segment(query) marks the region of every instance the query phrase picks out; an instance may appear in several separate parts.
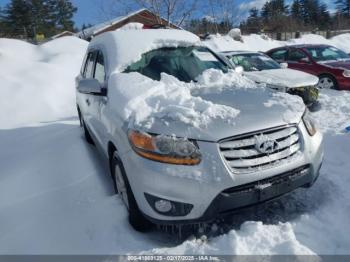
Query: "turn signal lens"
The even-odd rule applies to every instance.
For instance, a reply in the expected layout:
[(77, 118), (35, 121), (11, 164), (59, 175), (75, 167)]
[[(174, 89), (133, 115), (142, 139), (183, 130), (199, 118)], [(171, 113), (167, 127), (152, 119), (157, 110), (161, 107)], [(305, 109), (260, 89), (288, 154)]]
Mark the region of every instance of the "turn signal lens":
[(305, 126), (310, 136), (314, 136), (316, 134), (317, 130), (315, 125), (312, 119), (308, 110), (306, 110), (305, 114), (304, 112), (303, 121)]
[(156, 135), (152, 135), (133, 130), (130, 130), (128, 134), (129, 140), (132, 147), (136, 153), (145, 158), (160, 162), (179, 165), (198, 165), (201, 161), (201, 155), (198, 148), (194, 142), (188, 140), (183, 138), (177, 138), (172, 136)]

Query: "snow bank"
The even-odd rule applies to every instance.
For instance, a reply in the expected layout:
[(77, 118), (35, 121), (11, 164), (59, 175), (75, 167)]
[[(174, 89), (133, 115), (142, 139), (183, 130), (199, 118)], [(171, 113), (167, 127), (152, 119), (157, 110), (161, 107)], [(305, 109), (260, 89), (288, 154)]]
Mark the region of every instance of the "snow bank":
[(204, 44), (211, 49), (217, 52), (234, 51), (267, 51), (273, 48), (279, 47), (279, 46), (283, 45), (283, 42), (276, 41), (269, 38), (254, 34), (247, 36), (242, 36), (243, 41), (236, 41), (231, 37), (227, 35), (223, 36), (219, 35), (213, 35), (207, 40), (203, 41)]
[(202, 255), (233, 255), (231, 254), (240, 255), (271, 255), (281, 254), (314, 255), (314, 252), (299, 242), (296, 237), (291, 224), (289, 223), (279, 223), (276, 225), (265, 225), (261, 222), (245, 222), (239, 230), (232, 230), (229, 233), (208, 241), (206, 237), (187, 241), (174, 248), (157, 248), (147, 252), (143, 252), (140, 254), (171, 255), (191, 255), (195, 254)]
[(321, 106), (321, 110), (313, 113), (312, 114), (316, 122), (318, 127), (324, 132), (335, 133), (344, 133), (346, 127), (350, 126), (350, 92), (346, 91), (321, 90), (319, 99)]
[(242, 37), (243, 41), (244, 42), (232, 40), (234, 39), (228, 35), (223, 36), (219, 35), (211, 35), (209, 39), (202, 42), (206, 45), (206, 46), (217, 52), (232, 51), (258, 51), (265, 52), (271, 49), (286, 45), (305, 44), (323, 44), (332, 45), (341, 49), (349, 53), (350, 51), (350, 45), (348, 44), (350, 41), (350, 34), (344, 34), (334, 37), (330, 39), (327, 39), (322, 36), (313, 34), (304, 35), (298, 39), (292, 39), (288, 41), (280, 41), (274, 40), (264, 35), (255, 35), (257, 34), (247, 35)]
[(22, 41), (6, 39), (0, 39), (0, 65), (1, 69), (0, 74), (1, 84), (0, 109), (0, 128), (11, 128), (61, 118), (69, 117), (75, 113), (75, 97), (74, 78), (78, 75), (88, 43), (75, 37), (63, 37), (40, 46), (35, 46)]

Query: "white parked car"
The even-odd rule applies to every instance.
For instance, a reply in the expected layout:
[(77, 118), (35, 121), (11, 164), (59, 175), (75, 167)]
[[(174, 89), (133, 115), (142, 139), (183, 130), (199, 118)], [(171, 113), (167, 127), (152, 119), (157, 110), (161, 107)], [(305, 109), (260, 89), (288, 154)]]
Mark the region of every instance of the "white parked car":
[(268, 56), (260, 52), (242, 51), (230, 51), (221, 53), (235, 68), (239, 67), (243, 68), (243, 74), (250, 79), (258, 83), (263, 83), (273, 89), (296, 95), (299, 95), (310, 109), (315, 109), (318, 105), (318, 101), (319, 92), (317, 86), (319, 80), (316, 76), (300, 71), (287, 68), (288, 64), (284, 63), (280, 64), (275, 61)]
[[(151, 29), (109, 32), (94, 38), (89, 45), (81, 72), (77, 79), (76, 102), (81, 123), (87, 141), (101, 148), (109, 163), (114, 185), (129, 213), (129, 220), (136, 230), (145, 230), (149, 225), (149, 221), (162, 224), (189, 223), (212, 220), (237, 209), (266, 201), (292, 191), (297, 188), (311, 186), (317, 179), (323, 158), (322, 135), (316, 129), (304, 105), (299, 98), (257, 86), (239, 75), (214, 53), (201, 45), (198, 37), (188, 32), (180, 30)], [(238, 83), (246, 83), (241, 88)]]

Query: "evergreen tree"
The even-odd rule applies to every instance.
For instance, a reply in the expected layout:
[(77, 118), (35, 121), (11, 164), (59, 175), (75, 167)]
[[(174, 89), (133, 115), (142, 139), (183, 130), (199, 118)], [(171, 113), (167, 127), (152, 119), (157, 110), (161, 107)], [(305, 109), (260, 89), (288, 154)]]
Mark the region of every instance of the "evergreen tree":
[(302, 7), (301, 2), (300, 0), (294, 0), (291, 6), (291, 14), (292, 18), (296, 19), (297, 20), (302, 20), (303, 18), (303, 11)]
[(61, 31), (74, 31), (74, 26), (73, 17), (76, 12), (77, 12), (77, 8), (73, 6), (72, 2), (69, 0), (48, 0), (48, 3), (53, 11), (52, 14), (52, 20), (55, 25), (56, 30)]
[(257, 8), (253, 8), (249, 10), (249, 16), (247, 20), (246, 25), (245, 25), (251, 33), (256, 33), (260, 31), (261, 29), (261, 23), (259, 15), (259, 11)]
[(348, 18), (350, 18), (350, 0), (336, 0), (335, 2), (337, 9), (338, 13), (343, 15)]
[(319, 12), (318, 21), (316, 21), (319, 26), (320, 31), (321, 30), (330, 29), (332, 20), (331, 17), (330, 13), (326, 4), (322, 3), (319, 8)]
[(31, 29), (31, 25), (32, 23), (30, 6), (28, 5), (27, 1), (23, 0), (12, 0), (5, 8), (3, 12), (3, 22), (8, 31), (7, 33), (14, 36), (21, 36), (27, 38), (33, 36)]
[(20, 37), (33, 38), (35, 39), (38, 34), (42, 34), (48, 37), (65, 30), (74, 31), (74, 23), (72, 19), (74, 14), (77, 10), (73, 5), (70, 0), (12, 0), (5, 8), (3, 18), (3, 22), (8, 30), (10, 35)]

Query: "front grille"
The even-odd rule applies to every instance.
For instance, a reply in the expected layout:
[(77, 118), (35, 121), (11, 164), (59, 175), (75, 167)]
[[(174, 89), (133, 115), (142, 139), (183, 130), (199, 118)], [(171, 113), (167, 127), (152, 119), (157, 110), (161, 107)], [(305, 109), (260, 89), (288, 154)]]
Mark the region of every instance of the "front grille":
[[(260, 171), (279, 165), (282, 161), (290, 158), (296, 155), (301, 149), (300, 135), (297, 126), (289, 126), (287, 127), (279, 128), (255, 133), (237, 138), (231, 138), (220, 143), (220, 152), (228, 165), (234, 173), (247, 173)], [(268, 141), (274, 145), (268, 148), (270, 150), (265, 150), (259, 146)]]

